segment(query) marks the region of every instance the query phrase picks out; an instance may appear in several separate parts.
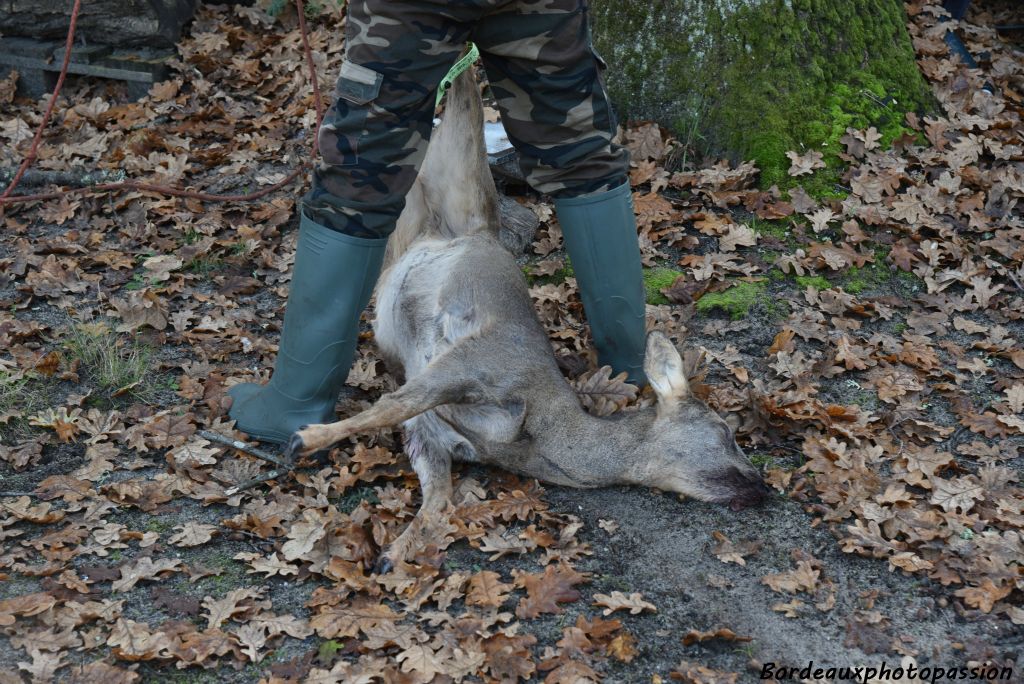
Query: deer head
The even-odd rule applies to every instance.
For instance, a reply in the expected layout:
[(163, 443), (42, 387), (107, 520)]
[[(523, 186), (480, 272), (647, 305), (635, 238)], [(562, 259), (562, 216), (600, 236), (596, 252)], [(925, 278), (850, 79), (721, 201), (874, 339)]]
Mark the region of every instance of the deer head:
[(655, 331), (648, 336), (644, 369), (657, 398), (657, 413), (648, 437), (649, 448), (643, 463), (637, 466), (636, 477), (639, 482), (648, 486), (680, 493), (700, 500), (729, 504), (734, 511), (760, 503), (768, 492), (760, 474), (736, 443), (734, 432), (720, 416), (690, 392), (680, 355), (669, 339), (662, 333)]

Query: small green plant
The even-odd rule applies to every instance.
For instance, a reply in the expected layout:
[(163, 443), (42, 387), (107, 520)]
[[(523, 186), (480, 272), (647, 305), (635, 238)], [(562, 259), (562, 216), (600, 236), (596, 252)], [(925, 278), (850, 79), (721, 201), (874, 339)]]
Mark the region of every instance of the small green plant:
[(208, 277), (223, 267), (223, 260), (214, 256), (204, 256), (202, 257), (195, 257), (186, 264), (185, 269), (202, 277)]
[(125, 284), (125, 290), (141, 290), (144, 288), (154, 288), (160, 286), (160, 281), (151, 276), (151, 279), (147, 279), (142, 273), (136, 273), (131, 276), (131, 280)]
[(66, 346), (71, 356), (79, 361), (85, 376), (101, 390), (114, 396), (126, 393), (142, 398), (145, 388), (140, 386), (150, 368), (151, 350), (130, 338), (119, 336), (103, 322), (73, 324)]

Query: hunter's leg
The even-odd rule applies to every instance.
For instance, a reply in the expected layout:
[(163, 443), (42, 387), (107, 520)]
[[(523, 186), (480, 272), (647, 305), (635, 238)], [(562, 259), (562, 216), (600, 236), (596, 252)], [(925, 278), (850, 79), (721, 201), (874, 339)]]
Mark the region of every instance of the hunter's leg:
[(613, 142), (617, 124), (600, 76), (605, 65), (592, 47), (585, 0), (548, 0), (541, 9), (528, 0), (514, 0), (487, 16), (474, 28), (473, 38), (477, 43), (509, 137), (520, 155), (522, 169), (532, 188), (552, 196), (576, 275), (595, 347), (602, 363), (629, 374), (631, 381), (643, 384), (643, 358), (645, 347), (645, 305), (640, 252), (628, 178), (628, 151)]

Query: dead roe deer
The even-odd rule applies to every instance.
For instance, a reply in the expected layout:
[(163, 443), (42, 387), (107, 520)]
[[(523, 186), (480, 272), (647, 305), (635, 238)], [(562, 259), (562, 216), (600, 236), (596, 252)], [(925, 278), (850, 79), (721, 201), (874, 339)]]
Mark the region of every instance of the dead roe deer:
[(510, 253), (498, 241), (497, 193), (485, 158), (481, 101), (471, 70), (453, 84), (443, 120), (434, 133), (421, 171), (389, 247), (388, 267), (377, 286), (375, 339), (388, 366), (405, 378), (404, 385), (363, 412), (337, 423), (305, 426), (291, 437), (289, 454), (313, 453), (357, 433), (402, 423), (405, 431), (405, 449), (422, 487), (422, 506), (411, 526), (383, 552), (380, 567), (386, 569), (415, 550), (417, 525), (447, 507), (452, 493), (451, 459), (490, 464), (551, 483), (583, 488), (622, 484), (644, 485), (738, 508), (759, 503), (768, 492), (760, 475), (744, 455), (725, 421), (689, 392), (680, 354), (665, 335), (656, 331), (648, 335), (644, 369), (657, 398), (656, 406), (602, 418), (589, 415), (560, 371), (545, 332), (536, 316), (524, 277)]

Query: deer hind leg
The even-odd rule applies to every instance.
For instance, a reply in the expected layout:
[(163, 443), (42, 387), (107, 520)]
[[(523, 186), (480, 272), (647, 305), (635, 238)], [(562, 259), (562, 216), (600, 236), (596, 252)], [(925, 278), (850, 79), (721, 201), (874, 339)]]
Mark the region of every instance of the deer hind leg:
[(333, 423), (308, 425), (293, 434), (287, 448), (287, 455), (292, 458), (325, 449), (346, 437), (373, 429), (397, 425), (442, 404), (457, 403), (476, 403), (485, 399), (486, 389), (478, 380), (469, 376), (474, 367), (466, 361), (458, 347), (453, 347), (430, 363), (421, 373), (411, 378), (398, 390), (382, 397), (370, 408), (350, 418)]
[(442, 536), (447, 525), (452, 493), (451, 469), (452, 453), (459, 453), (463, 458), (468, 455), (465, 450), (474, 451), (469, 442), (442, 419), (432, 410), (405, 421), (405, 450), (419, 479), (422, 493), (422, 503), (417, 515), (404, 531), (384, 549), (377, 563), (378, 572), (384, 573), (432, 541), (439, 532)]

